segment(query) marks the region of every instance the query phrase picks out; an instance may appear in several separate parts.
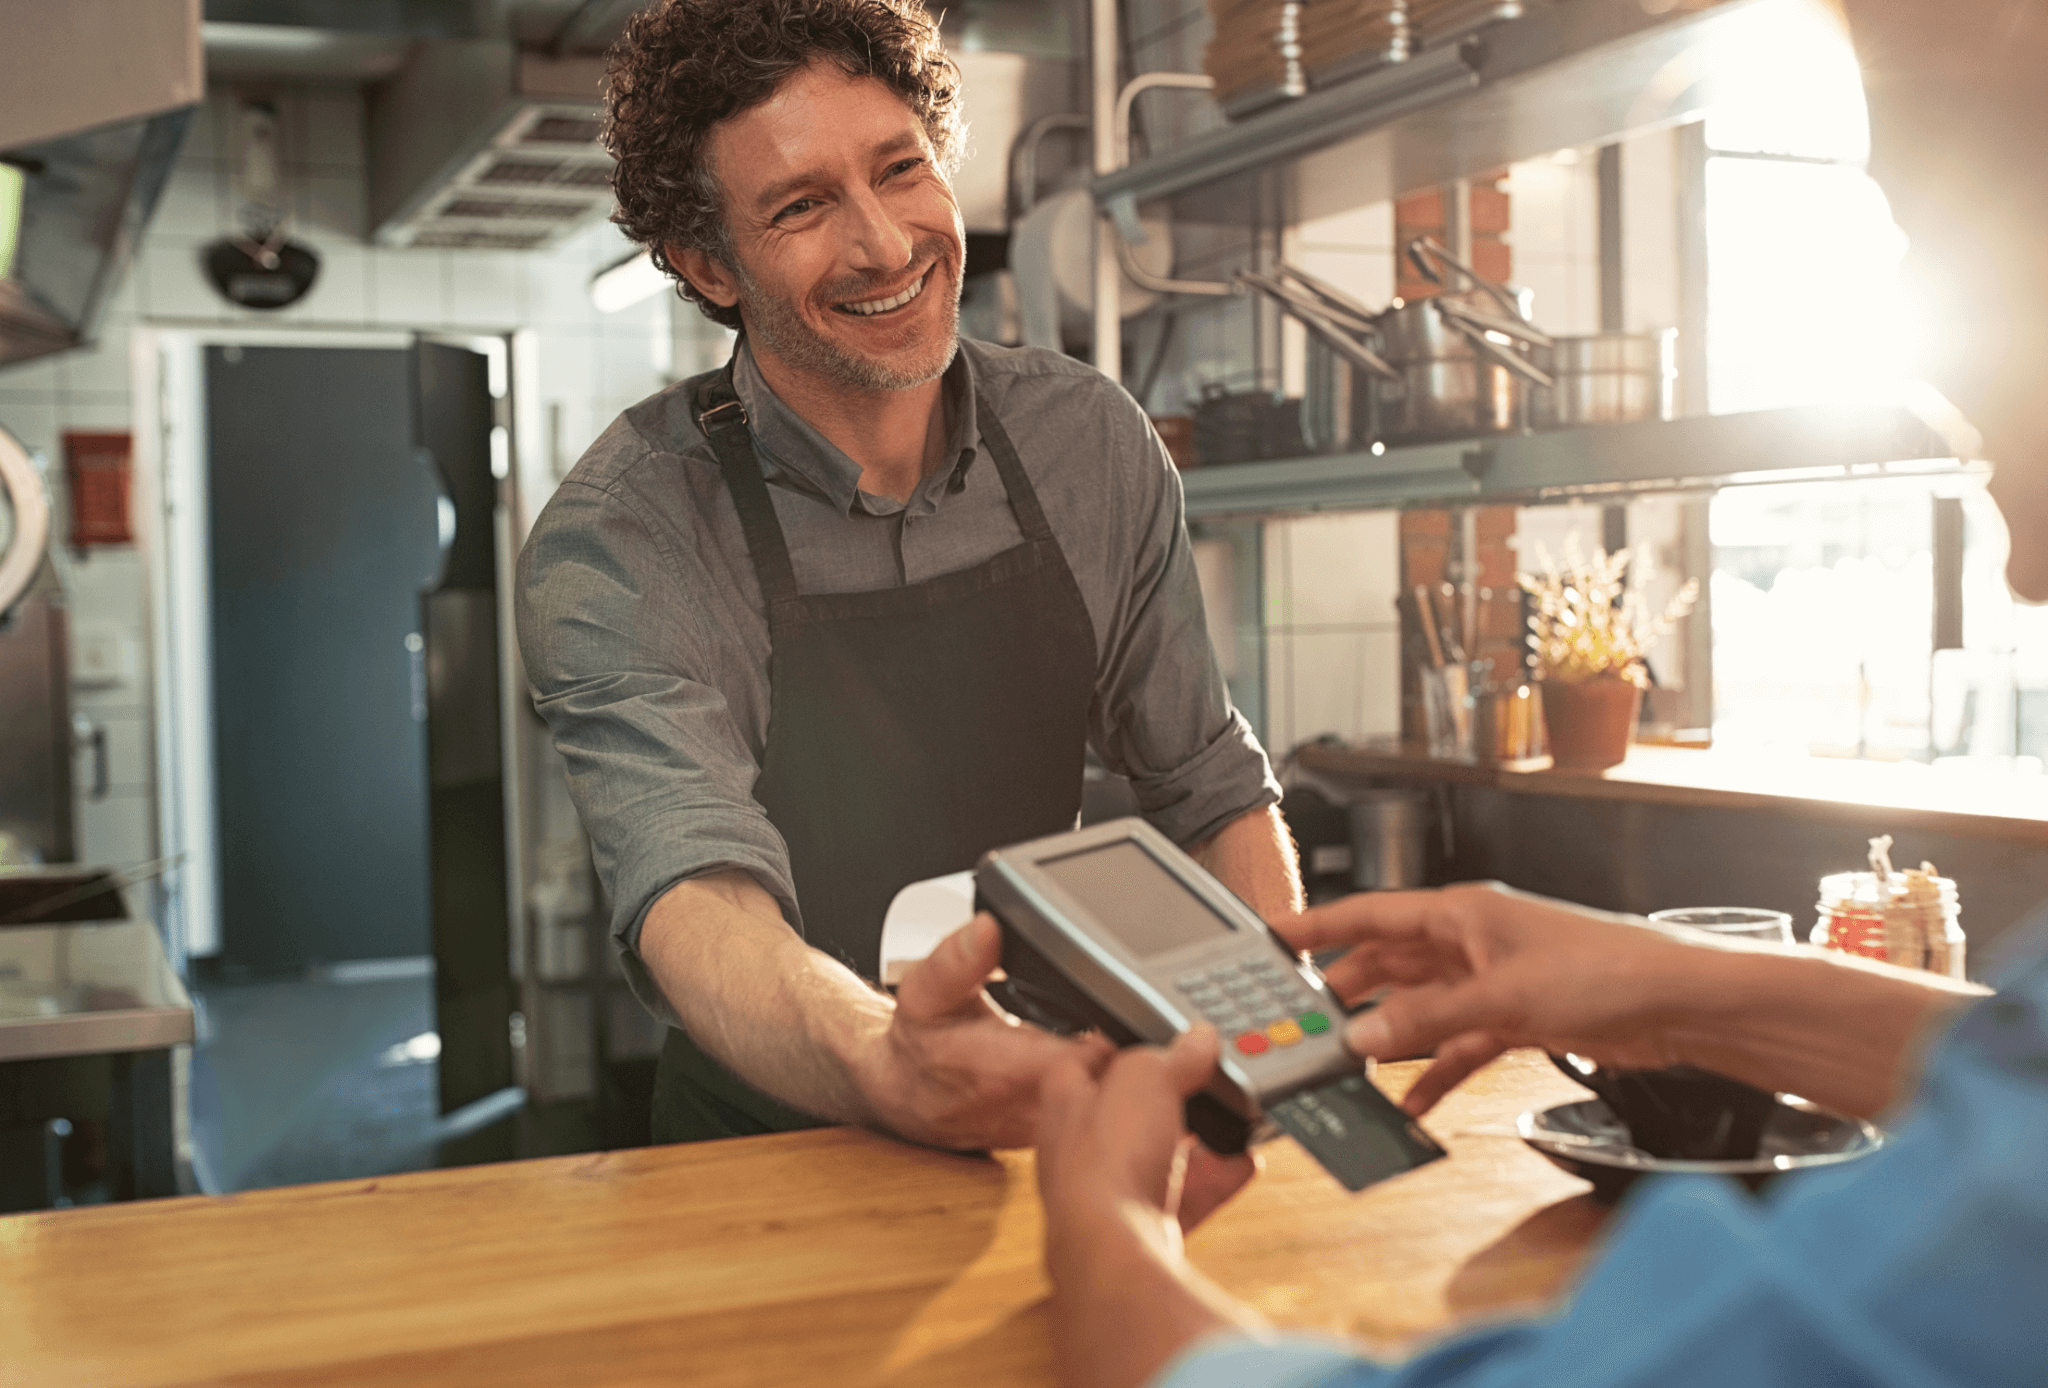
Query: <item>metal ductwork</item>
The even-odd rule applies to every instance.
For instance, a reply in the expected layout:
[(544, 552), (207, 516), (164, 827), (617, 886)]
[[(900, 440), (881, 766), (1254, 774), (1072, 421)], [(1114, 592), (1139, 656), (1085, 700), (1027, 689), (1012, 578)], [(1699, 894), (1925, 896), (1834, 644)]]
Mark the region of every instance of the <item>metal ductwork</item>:
[(602, 112), (603, 59), (589, 56), (555, 57), (498, 40), (435, 40), (418, 45), (399, 74), (368, 92), (371, 235), (380, 245), (528, 250), (547, 246), (611, 206), (610, 177), (613, 161), (598, 142)]
[(91, 340), (104, 304), (122, 277), (166, 181), (192, 111), (203, 93), (198, 0), (70, 0), (11, 30), (0, 60), (0, 86), (9, 96), (0, 106), (0, 364), (70, 349)]

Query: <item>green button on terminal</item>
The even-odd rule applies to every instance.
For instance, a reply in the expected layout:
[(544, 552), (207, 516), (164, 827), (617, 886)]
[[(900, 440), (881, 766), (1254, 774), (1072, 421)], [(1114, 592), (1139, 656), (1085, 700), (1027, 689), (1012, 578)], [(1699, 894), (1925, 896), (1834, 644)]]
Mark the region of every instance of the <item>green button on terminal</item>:
[(1312, 1035), (1326, 1033), (1331, 1025), (1331, 1019), (1322, 1011), (1311, 1011), (1301, 1015), (1298, 1020), (1303, 1032)]

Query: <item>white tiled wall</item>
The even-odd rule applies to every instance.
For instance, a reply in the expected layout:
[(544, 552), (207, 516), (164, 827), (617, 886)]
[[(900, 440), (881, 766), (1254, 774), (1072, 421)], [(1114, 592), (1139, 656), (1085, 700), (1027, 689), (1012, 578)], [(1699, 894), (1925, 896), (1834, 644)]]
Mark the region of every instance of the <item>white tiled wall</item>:
[(1389, 510), (1275, 519), (1264, 525), (1267, 745), (1276, 757), (1299, 744), (1328, 733), (1349, 740), (1399, 732), (1399, 624), (1393, 604), (1399, 581), (1398, 516)]
[[(359, 96), (347, 90), (308, 89), (285, 95), (279, 102), (280, 152), (296, 238), (320, 255), (320, 275), (305, 299), (269, 314), (240, 309), (219, 298), (201, 276), (198, 253), (214, 239), (240, 227), (230, 181), (233, 93), (216, 90), (197, 116), (133, 267), (110, 302), (95, 346), (0, 370), (0, 423), (44, 459), (54, 489), (61, 489), (60, 435), (64, 430), (130, 428), (129, 335), (139, 324), (301, 326), (309, 331), (371, 328), (496, 333), (529, 326), (537, 336), (542, 415), (559, 418), (558, 447), (566, 466), (617, 412), (661, 387), (678, 358), (674, 336), (714, 351), (725, 337), (688, 310), (661, 296), (614, 315), (599, 314), (586, 293), (590, 276), (631, 249), (610, 225), (595, 220), (549, 251), (529, 253), (391, 249), (367, 243), (363, 115)], [(59, 555), (75, 628), (132, 653), (132, 669), (114, 678), (73, 670), (76, 707), (109, 733), (110, 790), (103, 800), (81, 800), (77, 823), (82, 859), (128, 865), (156, 854), (144, 563), (133, 549), (95, 549), (80, 559)], [(81, 796), (90, 787), (91, 761), (82, 755), (77, 766)]]

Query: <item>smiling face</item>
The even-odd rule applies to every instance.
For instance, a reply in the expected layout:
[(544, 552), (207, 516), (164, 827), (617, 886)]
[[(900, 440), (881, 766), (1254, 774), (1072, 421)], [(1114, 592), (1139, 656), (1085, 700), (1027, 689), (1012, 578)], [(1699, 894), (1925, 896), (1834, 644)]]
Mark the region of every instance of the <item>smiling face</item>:
[(907, 389), (935, 380), (951, 362), (956, 346), (964, 234), (953, 192), (937, 166), (924, 126), (902, 100), (876, 79), (851, 77), (830, 62), (815, 62), (792, 76), (767, 100), (715, 128), (705, 151), (721, 190), (731, 263), (703, 251), (669, 247), (670, 261), (710, 300), (739, 307), (753, 350), (827, 387), (863, 393)]

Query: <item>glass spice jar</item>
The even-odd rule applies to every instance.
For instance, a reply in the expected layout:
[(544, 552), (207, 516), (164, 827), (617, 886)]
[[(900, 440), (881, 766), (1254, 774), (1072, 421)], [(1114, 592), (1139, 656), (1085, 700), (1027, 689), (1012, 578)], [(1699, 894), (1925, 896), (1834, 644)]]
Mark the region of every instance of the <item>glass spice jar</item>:
[(1960, 980), (1965, 977), (1966, 938), (1959, 921), (1959, 898), (1954, 880), (1936, 876), (1931, 879), (1937, 893), (1940, 930), (1945, 947), (1931, 952), (1933, 958), (1892, 959), (1887, 949), (1886, 904), (1899, 911), (1905, 874), (1893, 873), (1882, 883), (1875, 872), (1842, 872), (1822, 878), (1817, 921), (1809, 937), (1811, 944), (1880, 961), (1929, 968)]

